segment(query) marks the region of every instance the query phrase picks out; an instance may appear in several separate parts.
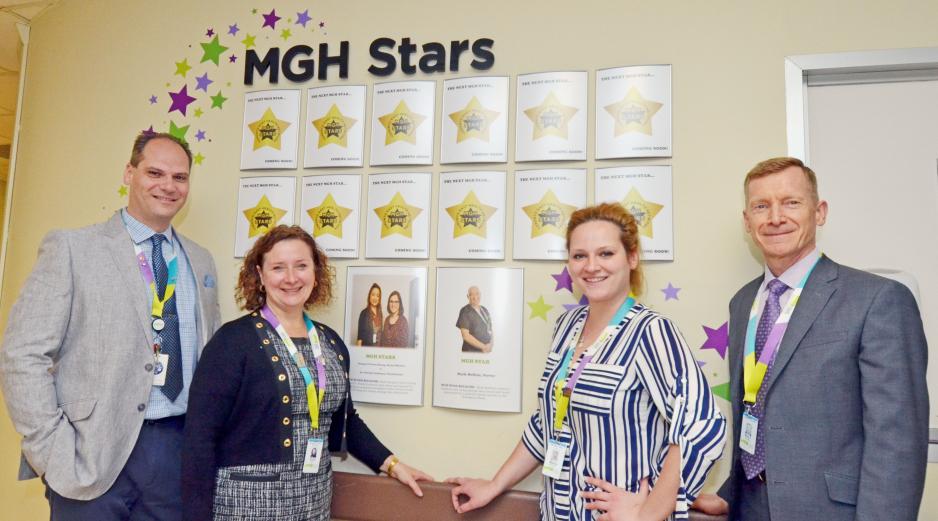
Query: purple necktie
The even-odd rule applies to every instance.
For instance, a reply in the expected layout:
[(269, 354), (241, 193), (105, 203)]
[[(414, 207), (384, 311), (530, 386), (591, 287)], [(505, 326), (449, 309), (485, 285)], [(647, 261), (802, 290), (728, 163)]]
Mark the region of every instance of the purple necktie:
[[(757, 361), (760, 357), (768, 337), (781, 312), (780, 297), (789, 287), (783, 282), (778, 279), (773, 279), (767, 284), (768, 296), (756, 331), (755, 346), (755, 356)], [(741, 462), (745, 471), (747, 479), (752, 479), (765, 469), (765, 450), (764, 425), (758, 425), (755, 453), (751, 454), (745, 451), (741, 451)], [(774, 360), (773, 356), (757, 395), (756, 403), (749, 409), (751, 414), (761, 421), (762, 417), (767, 383)]]

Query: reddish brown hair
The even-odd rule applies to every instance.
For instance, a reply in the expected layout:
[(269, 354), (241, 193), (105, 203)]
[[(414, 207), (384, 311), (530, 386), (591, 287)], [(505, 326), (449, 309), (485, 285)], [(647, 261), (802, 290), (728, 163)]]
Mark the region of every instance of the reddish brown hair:
[[(640, 260), (640, 248), (638, 227), (634, 217), (619, 204), (615, 203), (602, 203), (594, 206), (579, 209), (572, 214), (567, 226), (566, 235), (566, 246), (569, 255), (570, 241), (573, 231), (580, 225), (593, 221), (603, 221), (611, 223), (620, 229), (620, 240), (628, 255), (634, 254), (638, 255)], [(630, 273), (630, 291), (637, 296), (641, 294), (644, 278), (640, 262)]]
[(258, 239), (245, 256), (240, 271), (235, 291), (236, 300), (243, 309), (256, 310), (263, 306), (266, 298), (258, 271), (263, 265), (264, 257), (277, 243), (286, 240), (300, 240), (310, 248), (315, 268), (315, 286), (305, 304), (306, 308), (328, 304), (332, 300), (333, 270), (328, 264), (328, 258), (322, 250), (318, 248), (313, 237), (299, 226), (278, 225)]
[(791, 167), (797, 167), (801, 169), (810, 185), (813, 197), (815, 202), (819, 202), (818, 184), (815, 172), (807, 166), (799, 159), (791, 157), (777, 157), (765, 160), (755, 165), (747, 174), (744, 181), (744, 192), (748, 201), (748, 186), (752, 180), (778, 173)]

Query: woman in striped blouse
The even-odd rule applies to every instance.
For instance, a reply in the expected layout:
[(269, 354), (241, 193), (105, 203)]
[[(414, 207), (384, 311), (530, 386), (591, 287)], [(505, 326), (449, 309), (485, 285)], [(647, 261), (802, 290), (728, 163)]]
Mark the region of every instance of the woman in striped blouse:
[[(532, 416), (516, 448), (492, 480), (453, 478), (452, 501), (457, 512), (466, 512), (484, 506), (540, 466), (544, 475), (544, 491), (541, 497), (541, 520), (597, 521), (688, 519), (688, 507), (700, 490), (714, 461), (721, 456), (725, 435), (725, 420), (717, 409), (707, 381), (677, 328), (666, 318), (635, 301), (642, 285), (638, 228), (635, 219), (618, 204), (602, 204), (577, 211), (571, 216), (567, 232), (568, 269), (590, 305), (568, 311), (558, 319), (545, 369), (538, 390), (538, 409)], [(460, 494), (469, 498), (460, 505)]]

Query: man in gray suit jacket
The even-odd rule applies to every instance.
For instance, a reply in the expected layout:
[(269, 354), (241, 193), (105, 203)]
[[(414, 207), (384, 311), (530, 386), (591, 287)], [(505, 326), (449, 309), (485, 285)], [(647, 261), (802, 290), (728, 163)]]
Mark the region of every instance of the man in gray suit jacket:
[(170, 222), (187, 201), (192, 156), (186, 144), (167, 134), (144, 133), (137, 137), (123, 179), (129, 187), (128, 206), (103, 223), (75, 230), (49, 232), (42, 242), (37, 263), (12, 310), (0, 353), (0, 376), (10, 416), (23, 439), (20, 478), (44, 477), (53, 520), (171, 520), (181, 518), (180, 451), (189, 384), (200, 350), (219, 325), (215, 266), (210, 253), (174, 230)]
[[(765, 260), (765, 273), (742, 288), (730, 302), (729, 366), (735, 442), (730, 476), (718, 494), (729, 503), (730, 520), (819, 520), (916, 521), (923, 490), (927, 455), (929, 409), (926, 382), (927, 348), (918, 307), (911, 292), (899, 283), (838, 264), (821, 254), (816, 245), (816, 228), (825, 222), (829, 206), (818, 198), (816, 175), (797, 158), (775, 158), (757, 164), (745, 178), (745, 226)], [(697, 507), (718, 514), (726, 504), (711, 495), (698, 498)], [(871, 248), (877, 248), (876, 237), (869, 238)]]

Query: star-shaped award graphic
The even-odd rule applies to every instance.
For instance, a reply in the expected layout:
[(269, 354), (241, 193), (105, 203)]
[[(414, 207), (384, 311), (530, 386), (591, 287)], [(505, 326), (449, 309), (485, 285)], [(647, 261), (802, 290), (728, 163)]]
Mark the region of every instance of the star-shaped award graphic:
[(652, 135), (652, 127), (651, 122), (652, 116), (659, 111), (663, 104), (657, 102), (644, 99), (635, 87), (631, 87), (626, 95), (621, 101), (605, 106), (605, 110), (613, 117), (615, 124), (614, 133), (615, 137), (631, 132), (640, 132), (647, 135)]
[(349, 208), (343, 207), (338, 204), (330, 192), (319, 206), (308, 209), (307, 212), (314, 224), (313, 234), (315, 238), (322, 235), (329, 234), (342, 239), (342, 225), (344, 221), (353, 211)]
[(653, 238), (653, 227), (652, 222), (654, 218), (665, 206), (644, 199), (640, 193), (633, 186), (625, 198), (621, 201), (621, 205), (635, 218), (640, 234), (649, 238)]
[(577, 208), (572, 205), (566, 204), (560, 201), (550, 188), (539, 201), (521, 208), (531, 220), (531, 239), (544, 234), (553, 234), (564, 238), (567, 224), (570, 216)]
[(485, 238), (487, 233), (486, 224), (493, 214), (497, 211), (496, 207), (486, 205), (481, 202), (473, 191), (469, 192), (460, 203), (446, 208), (447, 212), (454, 222), (453, 238), (457, 238), (463, 235), (472, 234)]
[(374, 209), (381, 222), (381, 239), (392, 234), (399, 234), (408, 238), (412, 238), (413, 227), (412, 227), (414, 219), (424, 210), (420, 208), (409, 205), (404, 199), (400, 192), (396, 192), (388, 204)]
[(489, 131), (490, 127), (494, 121), (500, 114), (499, 112), (487, 109), (480, 103), (477, 97), (473, 96), (465, 108), (459, 111), (449, 114), (450, 118), (457, 127), (457, 135), (456, 142), (459, 143), (466, 139), (472, 138), (476, 138), (486, 142), (489, 142)]
[(392, 112), (379, 117), (379, 121), (386, 131), (385, 146), (389, 145), (395, 142), (403, 141), (416, 145), (416, 132), (418, 127), (427, 117), (411, 111), (403, 99)]
[(289, 122), (277, 119), (271, 108), (268, 107), (260, 119), (249, 124), (248, 126), (254, 138), (253, 147), (253, 151), (265, 146), (280, 150), (281, 148), (281, 139), (284, 131), (290, 126)]
[(318, 132), (318, 149), (330, 144), (335, 144), (344, 148), (347, 147), (347, 132), (358, 120), (347, 117), (342, 114), (336, 104), (333, 104), (324, 116), (311, 122)]
[(277, 225), (279, 221), (286, 215), (286, 211), (282, 209), (273, 207), (266, 195), (263, 195), (255, 207), (244, 210), (243, 213), (249, 224), (249, 230), (248, 237), (250, 238), (267, 233), (271, 229)]
[(552, 90), (540, 105), (526, 109), (524, 113), (533, 122), (533, 141), (545, 136), (554, 136), (567, 139), (568, 135), (568, 125), (570, 120), (578, 111), (577, 107), (563, 105)]

